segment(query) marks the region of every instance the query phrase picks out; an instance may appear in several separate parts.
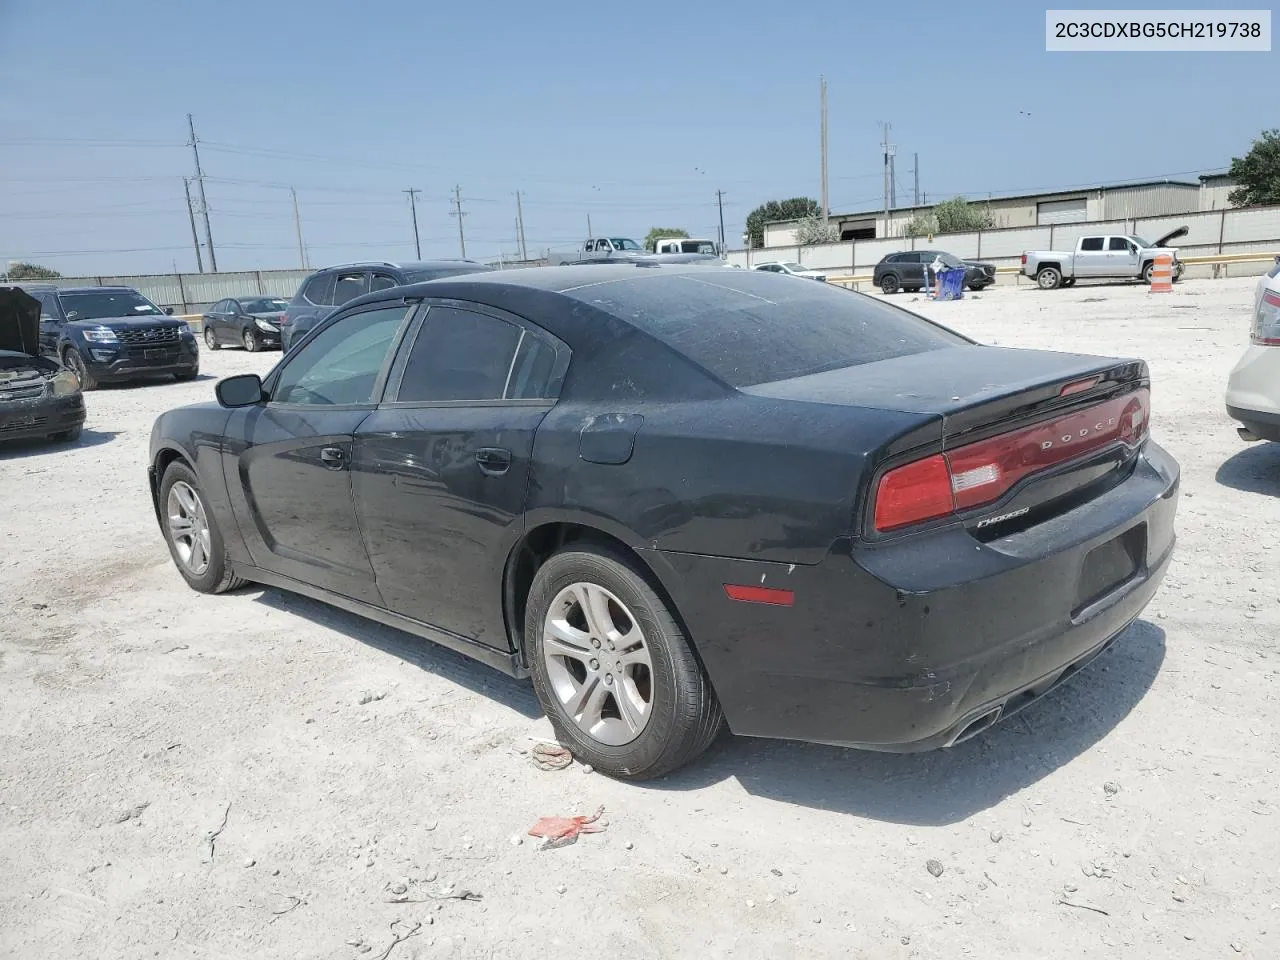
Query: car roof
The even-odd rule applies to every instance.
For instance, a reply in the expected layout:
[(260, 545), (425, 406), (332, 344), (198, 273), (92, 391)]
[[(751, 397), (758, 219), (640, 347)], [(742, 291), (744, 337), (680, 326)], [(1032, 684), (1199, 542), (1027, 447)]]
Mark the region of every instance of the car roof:
[(459, 259), (444, 258), (440, 259), (398, 262), (372, 260), (368, 261), (354, 261), (327, 266), (316, 272), (326, 272), (345, 269), (383, 267), (400, 270), (437, 269), (458, 266), (468, 266), (481, 267), (487, 270), (493, 270), (490, 266), (481, 262), (468, 259)]
[(125, 292), (137, 292), (134, 288), (121, 285), (86, 286), (77, 286), (59, 287), (52, 284), (34, 285), (20, 284), (23, 288), (28, 290), (37, 289), (41, 292), (55, 292), (59, 294), (72, 293), (102, 293)]

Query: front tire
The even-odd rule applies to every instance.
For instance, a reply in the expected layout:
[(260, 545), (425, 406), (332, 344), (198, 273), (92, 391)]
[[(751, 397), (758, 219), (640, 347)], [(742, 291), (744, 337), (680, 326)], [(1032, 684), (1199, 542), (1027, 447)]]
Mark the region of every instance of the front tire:
[(83, 356), (73, 347), (68, 347), (63, 356), (64, 365), (76, 375), (80, 383), (82, 391), (90, 391), (96, 389), (98, 385), (98, 381), (89, 371)]
[(198, 478), (184, 462), (174, 461), (165, 471), (158, 491), (161, 520), (167, 545), (179, 572), (191, 588), (202, 593), (217, 594), (243, 585), (246, 581), (234, 575), (227, 563), (224, 543), (215, 520), (208, 512)]
[(630, 780), (653, 779), (684, 765), (708, 749), (723, 725), (723, 714), (710, 684), (684, 632), (664, 602), (631, 560), (609, 547), (582, 546), (553, 555), (539, 570), (529, 592), (524, 628), (535, 691), (560, 740), (580, 760), (609, 775)]
[(1058, 288), (1062, 283), (1063, 279), (1061, 271), (1054, 267), (1043, 267), (1036, 273), (1036, 282), (1040, 289), (1045, 290), (1050, 290)]
[(242, 339), (245, 350), (252, 353), (260, 352), (262, 346), (255, 332), (252, 328), (246, 328), (242, 333)]
[(899, 276), (892, 274), (887, 274), (880, 280), (880, 285), (882, 292), (886, 295), (891, 295), (895, 294), (901, 289)]

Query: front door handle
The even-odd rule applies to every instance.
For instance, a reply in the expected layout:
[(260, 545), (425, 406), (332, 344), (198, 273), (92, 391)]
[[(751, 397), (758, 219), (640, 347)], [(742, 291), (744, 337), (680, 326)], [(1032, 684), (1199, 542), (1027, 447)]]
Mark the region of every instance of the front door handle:
[(328, 469), (338, 470), (342, 469), (346, 466), (347, 458), (345, 451), (338, 447), (326, 447), (321, 449), (320, 456), (321, 461)]
[(482, 473), (491, 476), (501, 476), (509, 470), (512, 462), (512, 455), (510, 450), (503, 448), (485, 447), (477, 450), (475, 457), (478, 466)]

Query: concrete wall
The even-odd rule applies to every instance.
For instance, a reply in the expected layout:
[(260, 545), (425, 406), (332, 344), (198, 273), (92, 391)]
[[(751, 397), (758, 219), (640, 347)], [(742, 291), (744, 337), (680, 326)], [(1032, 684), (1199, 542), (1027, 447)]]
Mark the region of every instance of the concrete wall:
[[(890, 238), (808, 246), (789, 245), (766, 249), (729, 251), (728, 261), (747, 267), (768, 260), (791, 260), (836, 274), (869, 275), (881, 257), (904, 249), (943, 249), (965, 259), (980, 259), (1004, 267), (1019, 267), (1022, 252), (1035, 249), (1072, 249), (1081, 236), (1112, 233), (1136, 234), (1151, 242), (1173, 230), (1186, 225), (1190, 233), (1175, 243), (1183, 257), (1280, 253), (1280, 205), (1254, 208), (1197, 212), (1163, 216), (1009, 228), (922, 238)], [(1269, 263), (1243, 263), (1224, 266), (1226, 276), (1258, 275), (1269, 269)], [(1210, 275), (1213, 267), (1191, 266), (1189, 276)]]
[(177, 313), (198, 313), (218, 300), (228, 297), (270, 296), (291, 299), (301, 283), (313, 271), (305, 270), (266, 270), (260, 271), (184, 274), (64, 277), (46, 282), (62, 287), (120, 285), (134, 288), (161, 307), (173, 307)]

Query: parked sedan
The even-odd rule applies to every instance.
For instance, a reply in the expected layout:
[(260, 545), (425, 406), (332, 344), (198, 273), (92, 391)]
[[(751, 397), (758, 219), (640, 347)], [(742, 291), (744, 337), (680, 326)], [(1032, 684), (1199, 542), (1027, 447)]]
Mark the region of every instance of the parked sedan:
[(281, 323), (289, 302), (279, 298), (260, 298), (227, 298), (216, 303), (202, 316), (203, 336), (209, 350), (217, 350), (226, 345), (243, 346), (249, 353), (281, 346)]
[(962, 260), (944, 251), (918, 250), (892, 253), (885, 256), (873, 269), (873, 283), (886, 294), (891, 295), (901, 290), (918, 293), (926, 283), (926, 272), (937, 258), (949, 269), (965, 269), (965, 285), (975, 292), (995, 283), (996, 266), (992, 263)]
[(808, 268), (799, 263), (790, 261), (767, 261), (756, 264), (753, 269), (759, 271), (802, 277), (824, 282), (828, 279), (825, 272)]
[(438, 642), (520, 678), (528, 675), (562, 742), (599, 771), (634, 780), (661, 775), (699, 756), (726, 721), (732, 732), (907, 752), (956, 744), (1035, 700), (1119, 638), (1153, 595), (1172, 554), (1179, 467), (1148, 435), (1149, 379), (1145, 362), (984, 346), (874, 298), (751, 270), (709, 274), (703, 266), (621, 265), (527, 269), (459, 277), (369, 294), (333, 312), (264, 378), (241, 374), (217, 385), (217, 401), (163, 413), (151, 433), (150, 484), (157, 518), (178, 570), (193, 589), (214, 594), (249, 580), (306, 595)]
[(1239, 433), (1242, 439), (1253, 441), (1261, 439), (1280, 442), (1280, 256), (1275, 265), (1258, 283), (1255, 292), (1254, 315), (1250, 333), (1250, 345), (1230, 374), (1226, 397), (1226, 407), (1229, 416), (1240, 423)]

